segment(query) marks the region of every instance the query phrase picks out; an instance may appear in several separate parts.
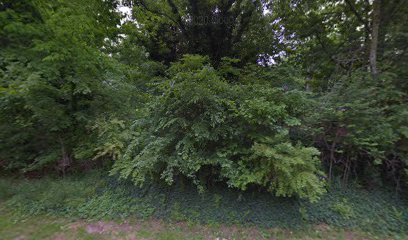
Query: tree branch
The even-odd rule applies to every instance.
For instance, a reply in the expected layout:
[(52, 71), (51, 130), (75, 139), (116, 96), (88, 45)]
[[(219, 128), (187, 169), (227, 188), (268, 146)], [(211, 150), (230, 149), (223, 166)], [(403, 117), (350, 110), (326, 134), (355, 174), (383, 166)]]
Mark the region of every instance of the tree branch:
[(364, 26), (365, 31), (369, 34), (370, 33), (370, 29), (369, 26), (368, 21), (364, 20), (360, 13), (359, 13), (354, 5), (351, 1), (352, 0), (345, 0), (346, 4), (348, 5), (350, 9), (357, 18), (359, 21), (359, 22), (363, 24)]
[(176, 17), (176, 21), (178, 24), (183, 33), (186, 33), (186, 29), (180, 14), (177, 7), (173, 1), (171, 0), (167, 0), (168, 3), (172, 10), (172, 12)]

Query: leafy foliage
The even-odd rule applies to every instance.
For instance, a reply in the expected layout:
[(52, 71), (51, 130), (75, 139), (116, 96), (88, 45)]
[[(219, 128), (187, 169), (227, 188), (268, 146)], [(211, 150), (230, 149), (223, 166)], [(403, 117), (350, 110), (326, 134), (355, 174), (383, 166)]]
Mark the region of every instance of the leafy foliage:
[[(408, 3), (402, 0), (389, 1), (265, 0), (206, 0), (198, 1), (176, 0), (57, 0), (5, 0), (0, 2), (0, 170), (11, 174), (22, 173), (30, 177), (56, 173), (63, 176), (99, 167), (112, 169), (111, 174), (130, 180), (140, 185), (161, 179), (169, 184), (194, 184), (202, 192), (213, 187), (226, 186), (242, 191), (265, 190), (283, 197), (296, 196), (313, 202), (324, 196), (325, 189), (340, 180), (344, 188), (353, 182), (368, 189), (393, 186), (400, 195), (407, 189), (408, 175), (407, 69)], [(84, 216), (115, 215), (125, 211), (127, 202), (137, 205), (146, 203), (132, 202), (123, 191), (112, 194), (102, 194), (88, 204), (80, 203)], [(352, 222), (362, 215), (352, 201), (336, 199), (322, 209), (330, 216), (321, 218), (334, 223), (347, 219)], [(64, 202), (76, 185), (60, 195), (36, 197), (39, 209), (59, 209), (70, 205)], [(184, 219), (186, 214), (179, 203), (174, 203), (174, 218)], [(394, 229), (402, 216), (399, 209), (389, 220)], [(126, 4), (133, 13), (126, 17), (119, 11)], [(303, 205), (300, 214), (305, 219), (312, 214)], [(107, 206), (111, 209), (98, 209), (98, 205)], [(6, 190), (3, 195), (9, 196), (13, 192)], [(333, 212), (343, 216), (332, 218)], [(29, 190), (24, 198), (31, 197)], [(72, 206), (66, 211), (75, 211)]]
[(407, 154), (406, 148), (402, 147), (407, 140), (404, 131), (406, 123), (406, 105), (403, 100), (404, 93), (389, 85), (390, 77), (384, 73), (381, 77), (384, 81), (380, 84), (369, 83), (370, 77), (364, 74), (357, 74), (345, 80), (326, 95), (319, 98), (318, 111), (310, 115), (310, 131), (315, 138), (320, 148), (324, 150), (325, 162), (331, 176), (335, 169), (343, 174), (346, 181), (349, 176), (357, 177), (370, 182), (383, 171), (386, 177), (398, 185), (400, 179), (404, 174), (404, 169)]
[[(240, 59), (242, 63), (253, 63), (259, 60), (264, 63), (269, 62), (267, 56), (276, 54), (276, 46), (280, 41), (271, 33), (276, 30), (276, 26), (272, 26), (269, 19), (264, 14), (270, 1), (260, 0), (251, 1), (247, 0), (233, 0), (229, 1), (211, 0), (194, 1), (180, 0), (160, 0), (156, 1), (148, 0), (126, 0), (125, 3), (132, 7), (132, 20), (125, 24), (138, 29), (132, 35), (135, 43), (145, 46), (153, 59), (157, 61), (168, 63), (178, 60), (185, 54), (196, 54), (209, 56), (212, 64), (218, 67), (224, 57)], [(265, 56), (260, 60), (259, 55)]]
[(306, 228), (310, 225), (330, 224), (331, 227), (356, 228), (386, 236), (407, 233), (408, 229), (406, 198), (397, 199), (393, 193), (385, 189), (372, 191), (368, 191), (354, 187), (347, 190), (332, 188), (323, 196), (321, 201), (314, 203), (292, 199), (277, 197), (256, 191), (243, 191), (223, 188), (222, 186), (211, 189), (203, 194), (198, 194), (194, 186), (178, 184), (171, 187), (158, 184), (151, 184), (142, 188), (134, 187), (131, 182), (119, 182), (114, 179), (104, 179), (100, 177), (107, 173), (102, 174), (88, 173), (85, 177), (77, 178), (68, 177), (64, 180), (48, 179), (33, 180), (29, 182), (13, 179), (4, 179), (0, 181), (0, 193), (6, 190), (11, 191), (6, 195), (0, 195), (0, 199), (16, 217), (22, 216), (47, 214), (55, 216), (78, 217), (88, 219), (111, 219), (118, 220), (128, 217), (148, 218), (153, 217), (176, 221), (186, 221), (190, 223), (220, 224), (225, 225), (236, 224), (253, 225), (270, 228), (288, 228), (292, 230)]
[(316, 157), (319, 153), (316, 149), (304, 147), (299, 144), (292, 144), (289, 134), (290, 129), (301, 124), (298, 118), (303, 109), (300, 103), (303, 96), (301, 92), (295, 90), (286, 92), (281, 89), (266, 85), (254, 84), (234, 84), (221, 77), (216, 70), (206, 63), (208, 59), (197, 56), (186, 56), (182, 62), (174, 64), (169, 70), (169, 79), (157, 86), (158, 94), (148, 105), (145, 113), (134, 124), (136, 135), (130, 143), (122, 159), (115, 163), (113, 170), (125, 178), (129, 177), (139, 184), (152, 177), (158, 176), (170, 184), (175, 180), (175, 176), (182, 175), (191, 179), (202, 187), (206, 182), (225, 180), (229, 186), (245, 190), (252, 185), (260, 186), (283, 196), (297, 195), (315, 200), (324, 192), (322, 183), (318, 177), (324, 175), (318, 169), (318, 161)]
[[(19, 1), (11, 3), (4, 3), (5, 10), (0, 13), (1, 17), (5, 19), (2, 28), (7, 34), (4, 40), (6, 44), (0, 55), (2, 62), (0, 77), (0, 106), (2, 113), (0, 119), (1, 138), (0, 143), (0, 154), (6, 168), (11, 170), (20, 169), (24, 171), (31, 171), (53, 166), (65, 173), (65, 170), (75, 165), (73, 161), (93, 158), (102, 154), (101, 146), (91, 144), (99, 137), (91, 131), (96, 120), (107, 113), (120, 119), (130, 115), (127, 106), (139, 99), (134, 97), (138, 87), (132, 84), (136, 77), (131, 72), (140, 71), (124, 65), (117, 59), (111, 57), (100, 49), (108, 47), (107, 36), (114, 37), (117, 33), (116, 25), (120, 17), (110, 10), (116, 6), (111, 2), (89, 1), (85, 4), (81, 1), (62, 1), (46, 4), (41, 1), (30, 1), (27, 7), (21, 8)], [(93, 8), (92, 14), (88, 11)]]

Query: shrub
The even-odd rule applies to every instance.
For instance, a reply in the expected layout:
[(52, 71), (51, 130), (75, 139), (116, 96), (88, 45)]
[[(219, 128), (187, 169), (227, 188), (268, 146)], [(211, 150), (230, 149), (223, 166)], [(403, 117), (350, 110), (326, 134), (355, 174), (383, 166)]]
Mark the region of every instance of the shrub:
[(386, 73), (381, 74), (378, 82), (373, 82), (370, 76), (365, 73), (356, 73), (337, 84), (329, 93), (318, 98), (305, 124), (310, 131), (304, 134), (308, 139), (312, 136), (322, 153), (324, 163), (328, 171), (329, 177), (340, 176), (346, 181), (351, 177), (359, 179), (363, 182), (372, 184), (374, 180), (378, 180), (380, 175), (388, 182), (396, 184), (398, 191), (404, 176), (408, 150), (406, 129), (408, 109), (404, 99), (405, 94), (390, 84), (392, 77)]
[(316, 149), (305, 147), (292, 141), (289, 135), (290, 129), (301, 124), (299, 117), (304, 109), (302, 102), (304, 96), (301, 92), (294, 90), (288, 91), (265, 84), (251, 83), (230, 83), (219, 75), (217, 71), (206, 63), (207, 59), (199, 56), (186, 56), (181, 62), (174, 64), (169, 70), (169, 79), (157, 86), (158, 95), (147, 105), (145, 113), (133, 124), (134, 136), (124, 154), (123, 158), (115, 163), (112, 173), (119, 173), (122, 178), (130, 177), (136, 184), (143, 184), (144, 180), (158, 177), (170, 184), (174, 182), (176, 176), (183, 176), (189, 178), (201, 188), (208, 182), (225, 181), (229, 186), (244, 190), (251, 186), (259, 186), (275, 192), (278, 196), (290, 196), (295, 195), (315, 201), (324, 191), (323, 182), (318, 179), (322, 174), (318, 168), (319, 164), (316, 157), (319, 153)]
[(347, 199), (343, 198), (342, 201), (340, 201), (336, 203), (332, 206), (332, 209), (346, 219), (351, 219), (349, 218), (353, 217), (354, 213), (352, 208), (348, 202)]

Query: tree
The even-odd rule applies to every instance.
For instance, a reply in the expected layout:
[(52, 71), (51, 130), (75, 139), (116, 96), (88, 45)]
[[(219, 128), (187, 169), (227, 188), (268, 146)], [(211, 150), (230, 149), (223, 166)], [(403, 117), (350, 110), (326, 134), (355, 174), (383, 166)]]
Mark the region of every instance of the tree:
[(378, 74), (377, 63), (377, 59), (378, 39), (379, 31), (381, 19), (380, 20), (381, 14), (381, 0), (375, 0), (373, 1), (372, 20), (372, 27), (371, 38), (369, 59), (370, 61), (370, 69), (372, 74), (374, 78), (376, 78)]
[(114, 41), (118, 33), (117, 25), (120, 19), (115, 9), (116, 3), (112, 1), (60, 1), (51, 3), (40, 0), (36, 1), (3, 1), (1, 7), (1, 41), (4, 45), (0, 53), (2, 59), (0, 76), (1, 86), (1, 111), (0, 124), (1, 132), (0, 149), (1, 159), (5, 160), (7, 168), (28, 171), (54, 166), (65, 173), (66, 169), (75, 165), (74, 160), (92, 159), (95, 147), (90, 143), (95, 142), (95, 135), (90, 131), (94, 121), (105, 112), (119, 113), (127, 106), (123, 106), (131, 95), (124, 68), (120, 63), (103, 51)]
[[(263, 12), (266, 5), (266, 1), (231, 0), (227, 1), (192, 1), (184, 0), (180, 1), (168, 0), (154, 1), (146, 0), (129, 1), (133, 9), (133, 15), (136, 22), (134, 25), (139, 29), (137, 43), (146, 46), (153, 59), (167, 63), (177, 60), (184, 54), (199, 54), (208, 56), (216, 67), (223, 57), (240, 57), (243, 63), (250, 61), (255, 62), (260, 54), (271, 53), (271, 44), (264, 44), (266, 39), (271, 42), (277, 41), (272, 36), (272, 30)], [(246, 47), (244, 51), (243, 44)]]

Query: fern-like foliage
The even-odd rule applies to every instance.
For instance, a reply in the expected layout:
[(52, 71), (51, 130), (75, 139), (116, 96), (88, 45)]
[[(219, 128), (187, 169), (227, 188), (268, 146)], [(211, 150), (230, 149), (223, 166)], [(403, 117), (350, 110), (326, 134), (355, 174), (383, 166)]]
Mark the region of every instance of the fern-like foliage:
[(296, 90), (286, 91), (268, 84), (229, 82), (207, 63), (207, 58), (196, 56), (186, 56), (182, 61), (173, 65), (169, 70), (169, 79), (160, 84), (157, 89), (159, 93), (149, 104), (145, 111), (133, 125), (134, 136), (123, 156), (114, 166), (113, 173), (119, 173), (122, 178), (130, 178), (137, 184), (142, 184), (148, 179), (159, 177), (171, 185), (179, 175), (189, 178), (202, 188), (208, 181), (223, 181), (228, 183), (230, 187), (239, 188), (244, 190), (251, 186), (260, 186), (280, 196), (290, 196), (295, 195), (315, 201), (324, 191), (324, 185), (319, 176), (323, 175), (318, 169), (319, 164), (316, 156), (320, 153), (315, 149), (292, 143), (289, 134), (290, 129), (301, 124), (299, 117), (304, 109), (301, 100), (304, 96)]

